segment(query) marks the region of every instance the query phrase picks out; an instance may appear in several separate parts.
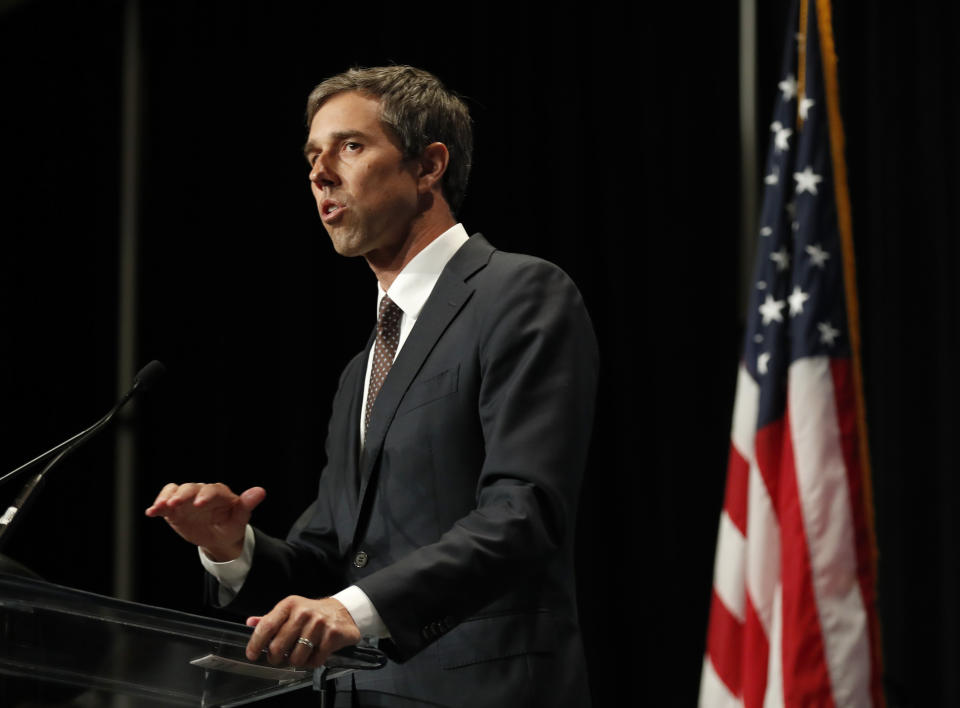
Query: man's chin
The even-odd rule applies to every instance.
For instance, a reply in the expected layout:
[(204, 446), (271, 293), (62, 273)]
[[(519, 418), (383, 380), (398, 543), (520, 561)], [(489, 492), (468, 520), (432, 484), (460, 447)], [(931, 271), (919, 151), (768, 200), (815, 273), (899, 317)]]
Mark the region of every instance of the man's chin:
[(331, 238), (332, 245), (337, 254), (344, 257), (356, 257), (363, 256), (366, 250), (361, 244), (341, 239)]
[(324, 224), (334, 250), (341, 256), (350, 257), (363, 254), (360, 251), (358, 242), (347, 234), (342, 231)]

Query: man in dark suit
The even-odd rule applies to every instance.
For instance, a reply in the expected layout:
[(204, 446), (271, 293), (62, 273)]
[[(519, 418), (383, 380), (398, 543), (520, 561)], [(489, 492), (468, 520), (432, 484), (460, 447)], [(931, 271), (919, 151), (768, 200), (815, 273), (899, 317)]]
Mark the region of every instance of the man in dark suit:
[(146, 514), (164, 517), (177, 532), (198, 546), (222, 605), (248, 615), (255, 628), (247, 650), (252, 661), (266, 651), (270, 662), (318, 667), (337, 649), (366, 640), (376, 642), (391, 660), (385, 668), (337, 679), (336, 705), (587, 706), (589, 698), (574, 588), (573, 555), (576, 508), (592, 424), (598, 361), (594, 332), (578, 290), (561, 270), (539, 259), (496, 251), (480, 234), (469, 237), (453, 215), (464, 195), (473, 144), (467, 107), (432, 75), (408, 66), (347, 71), (318, 85), (308, 100), (310, 184), (323, 222), (338, 254), (365, 257), (378, 280), (378, 327), (363, 350), (345, 367), (334, 402), (317, 498), (295, 523), (286, 540), (271, 538), (247, 524), (265, 493), (259, 486), (237, 495), (223, 484), (167, 484)]

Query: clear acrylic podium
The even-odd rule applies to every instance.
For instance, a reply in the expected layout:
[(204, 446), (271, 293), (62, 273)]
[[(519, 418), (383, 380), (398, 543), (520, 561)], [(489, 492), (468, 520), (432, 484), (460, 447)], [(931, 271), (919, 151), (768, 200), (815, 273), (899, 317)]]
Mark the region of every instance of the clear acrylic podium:
[[(244, 651), (251, 630), (243, 625), (114, 599), (23, 577), (0, 574), (0, 707), (13, 708), (44, 706), (91, 708), (155, 708), (161, 706), (229, 707), (248, 704), (272, 696), (311, 686), (313, 672), (246, 661)], [(327, 663), (327, 675), (379, 668), (386, 662), (380, 651), (356, 647), (336, 653)]]

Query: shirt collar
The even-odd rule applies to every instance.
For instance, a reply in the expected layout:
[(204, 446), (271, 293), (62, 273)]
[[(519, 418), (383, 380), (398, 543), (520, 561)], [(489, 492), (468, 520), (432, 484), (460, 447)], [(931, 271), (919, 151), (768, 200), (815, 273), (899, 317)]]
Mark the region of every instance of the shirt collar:
[[(435, 239), (406, 264), (394, 280), (389, 289), (390, 299), (400, 307), (406, 317), (416, 319), (433, 289), (443, 269), (456, 252), (470, 238), (462, 224), (457, 223)], [(385, 294), (378, 282), (378, 293), (377, 306)]]

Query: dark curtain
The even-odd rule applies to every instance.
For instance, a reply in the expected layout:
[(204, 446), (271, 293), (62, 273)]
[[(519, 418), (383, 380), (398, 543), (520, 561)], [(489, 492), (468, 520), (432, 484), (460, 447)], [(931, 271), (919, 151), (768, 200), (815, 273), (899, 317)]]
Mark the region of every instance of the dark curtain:
[(846, 134), (862, 319), (864, 363), (879, 552), (879, 600), (890, 706), (944, 706), (960, 704), (958, 635), (960, 631), (960, 530), (954, 509), (960, 500), (959, 461), (956, 449), (960, 384), (957, 371), (960, 298), (956, 275), (960, 272), (960, 183), (956, 174), (960, 155), (957, 127), (960, 119), (960, 55), (954, 37), (959, 15), (955, 3), (922, 3), (896, 12), (873, 7), (854, 9), (839, 2), (836, 10), (838, 65)]
[[(651, 705), (695, 705), (702, 656), (743, 314), (739, 301), (738, 20), (734, 6), (623, 7), (607, 1), (565, 11), (525, 3), (427, 4), (357, 11), (324, 3), (194, 2), (144, 2), (140, 11), (143, 60), (139, 351), (168, 365), (168, 376), (131, 419), (140, 436), (137, 507), (145, 508), (165, 481), (222, 480), (237, 489), (263, 484), (270, 495), (256, 515), (262, 529), (281, 535), (315, 487), (330, 401), (341, 366), (361, 347), (374, 321), (373, 278), (363, 262), (336, 257), (315, 214), (302, 155), (304, 97), (319, 79), (353, 65), (408, 62), (433, 71), (469, 101), (476, 128), (475, 168), (460, 219), (502, 249), (532, 253), (560, 264), (581, 287), (601, 341), (602, 383), (591, 458), (582, 496), (577, 540), (581, 614), (597, 705), (610, 705), (632, 692)], [(873, 7), (835, 9), (863, 323), (865, 367), (880, 556), (880, 599), (890, 705), (918, 706), (957, 704), (958, 573), (954, 436), (957, 344), (957, 51), (951, 39), (957, 12), (947, 4), (892, 13)], [(80, 429), (110, 407), (115, 393), (122, 2), (32, 1), (0, 6), (3, 180), (0, 361), (4, 418), (0, 457), (5, 471)], [(109, 594), (113, 451), (109, 434), (78, 453), (56, 473), (4, 552), (55, 582)], [(203, 612), (196, 554), (157, 521), (137, 522), (139, 601)], [(787, 2), (759, 3), (759, 151), (762, 159), (780, 62)], [(0, 488), (3, 505), (16, 493), (17, 483)]]

